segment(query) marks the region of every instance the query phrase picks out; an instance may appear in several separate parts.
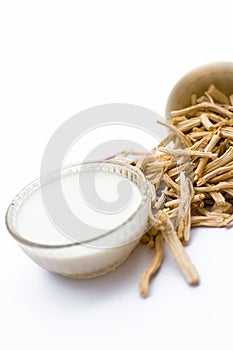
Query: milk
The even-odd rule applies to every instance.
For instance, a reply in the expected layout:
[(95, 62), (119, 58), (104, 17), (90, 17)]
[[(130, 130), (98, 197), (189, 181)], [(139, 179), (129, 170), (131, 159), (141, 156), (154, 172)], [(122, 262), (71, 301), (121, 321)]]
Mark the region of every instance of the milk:
[[(112, 247), (108, 244), (107, 250), (101, 248), (85, 244), (76, 245), (71, 247), (52, 249), (36, 248), (32, 248), (22, 245), (23, 250), (34, 260), (42, 266), (51, 271), (74, 277), (92, 277), (92, 275), (104, 273), (108, 269), (112, 269), (120, 263), (127, 257), (138, 242), (140, 234), (142, 234), (147, 220), (147, 215), (140, 218), (136, 227), (134, 227), (130, 224), (126, 225), (127, 232), (120, 231), (127, 235), (124, 246), (124, 234), (120, 247)], [(128, 220), (136, 212), (140, 205), (142, 200), (142, 195), (140, 189), (135, 183), (120, 175), (113, 173), (100, 171), (95, 176), (95, 186), (96, 194), (106, 203), (114, 203), (118, 198), (117, 187), (122, 180), (126, 181), (131, 190), (131, 195), (128, 202), (122, 209), (110, 214), (105, 212), (99, 211), (89, 205), (80, 189), (80, 181), (76, 174), (69, 174), (61, 178), (61, 187), (68, 206), (74, 215), (94, 228), (101, 228), (109, 231), (115, 229)], [(45, 204), (41, 195), (41, 190), (39, 189), (28, 197), (20, 207), (17, 218), (17, 230), (22, 237), (32, 242), (41, 244), (52, 245), (60, 245), (73, 243), (73, 240), (61, 233), (51, 220), (46, 210)], [(52, 194), (57, 185), (56, 180), (46, 184), (48, 192)], [(137, 231), (137, 238), (135, 241), (135, 231)]]

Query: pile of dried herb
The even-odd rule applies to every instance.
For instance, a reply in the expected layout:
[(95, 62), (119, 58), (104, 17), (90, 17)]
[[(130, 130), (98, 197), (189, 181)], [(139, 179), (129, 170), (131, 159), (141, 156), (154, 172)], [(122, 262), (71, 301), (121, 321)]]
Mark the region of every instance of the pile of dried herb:
[[(233, 95), (227, 97), (212, 84), (205, 93), (199, 98), (195, 95), (191, 95), (191, 105), (187, 108), (170, 112), (170, 122), (162, 124), (170, 130), (167, 138), (157, 147), (147, 154), (134, 154), (136, 159), (130, 163), (141, 169), (149, 181), (151, 186), (152, 200), (151, 211), (147, 233), (142, 237), (141, 242), (146, 244), (150, 248), (155, 249), (155, 255), (149, 267), (142, 275), (139, 288), (142, 296), (147, 296), (150, 279), (160, 268), (163, 258), (163, 246), (165, 241), (188, 283), (194, 285), (199, 284), (199, 276), (194, 266), (185, 252), (183, 245), (189, 241), (191, 227), (198, 226), (220, 227), (227, 226), (233, 221), (233, 121)], [(126, 152), (122, 155), (127, 156)]]

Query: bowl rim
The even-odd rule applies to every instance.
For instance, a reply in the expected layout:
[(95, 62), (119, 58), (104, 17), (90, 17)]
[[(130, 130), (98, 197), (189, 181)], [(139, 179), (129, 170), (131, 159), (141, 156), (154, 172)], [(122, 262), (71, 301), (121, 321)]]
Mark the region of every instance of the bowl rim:
[[(80, 246), (86, 243), (98, 240), (106, 235), (110, 234), (119, 229), (130, 223), (134, 220), (141, 214), (143, 210), (151, 200), (151, 196), (150, 189), (148, 181), (140, 169), (136, 168), (133, 166), (124, 164), (122, 161), (106, 160), (101, 160), (99, 161), (92, 161), (76, 163), (71, 165), (68, 165), (59, 169), (55, 170), (37, 178), (22, 189), (14, 198), (9, 205), (5, 215), (5, 224), (10, 235), (19, 243), (26, 246), (35, 248), (50, 249), (55, 249), (66, 248), (76, 246)], [(74, 169), (78, 170), (82, 166), (89, 166), (87, 165), (97, 166), (101, 166), (107, 165), (115, 167), (119, 167), (125, 169), (138, 175), (142, 181), (142, 189), (136, 184), (140, 190), (142, 198), (138, 207), (129, 218), (119, 225), (112, 229), (106, 232), (102, 235), (96, 239), (90, 239), (85, 241), (79, 242), (74, 242), (62, 244), (49, 244), (37, 243), (32, 240), (24, 238), (21, 236), (16, 228), (12, 223), (12, 218), (13, 214), (18, 215), (17, 212), (23, 203), (34, 191), (38, 191), (41, 187), (41, 179), (43, 182), (56, 175), (64, 176), (69, 174), (69, 170)], [(18, 205), (18, 209), (16, 209), (16, 201), (17, 203), (20, 197), (22, 202)], [(120, 173), (116, 173), (120, 176), (125, 177)], [(125, 244), (131, 244), (133, 240), (132, 241)]]

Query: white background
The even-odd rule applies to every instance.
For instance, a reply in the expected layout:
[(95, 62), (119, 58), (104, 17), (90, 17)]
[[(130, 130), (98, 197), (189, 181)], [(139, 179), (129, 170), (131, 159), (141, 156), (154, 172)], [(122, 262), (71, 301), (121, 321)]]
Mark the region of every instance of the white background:
[(84, 109), (99, 104), (114, 102), (123, 102), (137, 104), (151, 109), (163, 115), (168, 94), (178, 79), (189, 70), (201, 64), (221, 60), (232, 61), (233, 49), (232, 42), (233, 32), (232, 25), (233, 5), (230, 0), (194, 1), (128, 1), (23, 0), (0, 1), (0, 146), (1, 161), (0, 204), (1, 211), (0, 233), (0, 348), (5, 350), (14, 349), (123, 349), (136, 347), (143, 349), (181, 349), (214, 348), (233, 349), (233, 273), (233, 230), (205, 229), (193, 231), (191, 243), (187, 248), (188, 253), (196, 265), (201, 275), (201, 286), (193, 288), (188, 287), (167, 250), (163, 267), (151, 286), (149, 299), (143, 300), (138, 293), (138, 283), (141, 274), (149, 262), (152, 254), (143, 247), (138, 247), (128, 261), (114, 272), (99, 278), (87, 281), (72, 281), (50, 274), (34, 264), (18, 247), (8, 234), (4, 222), (4, 215), (8, 205), (17, 192), (30, 181), (39, 176), (40, 163), (44, 148), (52, 134), (67, 118)]

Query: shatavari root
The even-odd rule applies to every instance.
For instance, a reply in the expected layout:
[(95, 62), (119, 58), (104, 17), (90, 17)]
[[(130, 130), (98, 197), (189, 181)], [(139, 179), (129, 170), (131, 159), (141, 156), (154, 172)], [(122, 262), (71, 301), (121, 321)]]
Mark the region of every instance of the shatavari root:
[(227, 96), (217, 89), (213, 84), (200, 98), (194, 93), (190, 98), (190, 106), (170, 113), (170, 122), (158, 122), (169, 129), (169, 135), (162, 141), (158, 147), (147, 153), (129, 152), (122, 152), (122, 157), (133, 156), (134, 160), (129, 160), (128, 164), (134, 165), (142, 171), (150, 183), (152, 196), (151, 211), (148, 222), (148, 229), (141, 239), (141, 243), (147, 244), (148, 247), (154, 249), (155, 254), (148, 268), (141, 276), (139, 291), (143, 297), (147, 297), (150, 280), (158, 272), (163, 260), (163, 244), (167, 244), (186, 281), (192, 285), (197, 285), (199, 281), (199, 275), (186, 253), (183, 246), (189, 242), (191, 227), (203, 226), (214, 227), (222, 227), (230, 225), (233, 220), (233, 107), (233, 95)]

